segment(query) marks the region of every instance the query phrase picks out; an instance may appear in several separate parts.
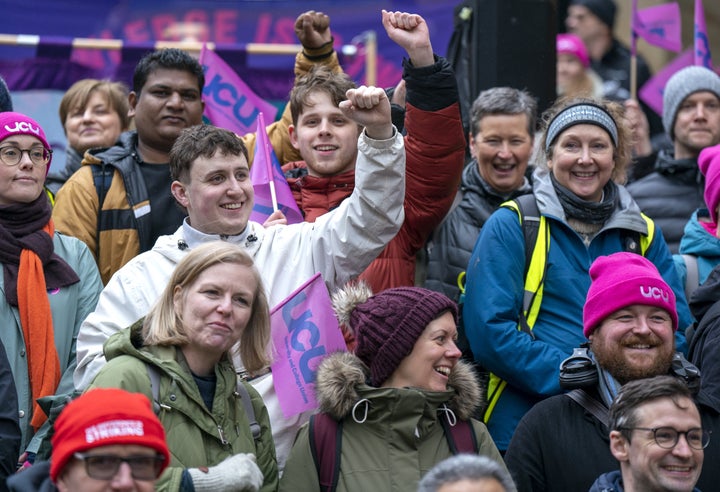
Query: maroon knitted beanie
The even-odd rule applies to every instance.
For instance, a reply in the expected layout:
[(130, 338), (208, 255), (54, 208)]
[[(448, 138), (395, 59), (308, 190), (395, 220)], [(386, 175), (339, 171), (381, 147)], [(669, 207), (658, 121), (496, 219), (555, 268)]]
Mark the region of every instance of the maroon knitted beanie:
[(357, 344), (355, 354), (370, 368), (370, 384), (377, 387), (387, 380), (403, 360), (412, 350), (415, 343), (429, 323), (445, 312), (451, 312), (457, 323), (457, 305), (443, 294), (419, 287), (402, 287), (385, 290), (356, 305), (349, 314), (348, 324), (356, 334)]

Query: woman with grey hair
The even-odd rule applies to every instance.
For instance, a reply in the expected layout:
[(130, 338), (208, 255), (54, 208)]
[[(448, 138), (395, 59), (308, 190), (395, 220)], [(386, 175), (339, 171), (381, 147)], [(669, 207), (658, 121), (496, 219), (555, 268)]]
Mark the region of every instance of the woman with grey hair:
[[(467, 288), (463, 314), (467, 337), (476, 360), (490, 372), (487, 409), (484, 418), (499, 450), (506, 450), (518, 422), (534, 403), (560, 392), (559, 369), (561, 362), (586, 340), (582, 332), (583, 307), (590, 282), (589, 268), (595, 258), (622, 251), (642, 254), (653, 263), (676, 294), (682, 329), (691, 323), (689, 310), (667, 246), (660, 230), (644, 215), (622, 184), (630, 157), (631, 134), (624, 124), (622, 107), (617, 104), (590, 98), (572, 98), (559, 101), (543, 115), (545, 123), (540, 143), (543, 155), (533, 176), (533, 194), (517, 198), (495, 212), (485, 224), (476, 245), (467, 270)], [(678, 349), (685, 348), (682, 335), (678, 340)], [(535, 225), (535, 238), (530, 239), (531, 227)]]
[(449, 492), (453, 491), (476, 492), (513, 492), (517, 490), (513, 481), (508, 472), (496, 462), (486, 457), (468, 454), (459, 454), (442, 461), (432, 468), (419, 483), (418, 492)]

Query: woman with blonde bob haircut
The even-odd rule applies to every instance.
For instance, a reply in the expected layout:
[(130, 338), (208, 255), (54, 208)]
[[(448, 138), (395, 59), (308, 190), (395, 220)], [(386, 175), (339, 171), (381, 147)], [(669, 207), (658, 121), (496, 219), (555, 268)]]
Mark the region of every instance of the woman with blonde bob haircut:
[[(239, 245), (214, 240), (193, 249), (179, 262), (162, 294), (146, 317), (108, 339), (104, 347), (107, 363), (89, 387), (116, 387), (144, 394), (153, 401), (165, 429), (172, 460), (158, 482), (158, 490), (194, 490), (198, 492), (220, 490), (276, 490), (278, 483), (277, 463), (267, 410), (259, 394), (238, 373), (256, 374), (269, 365), (270, 320), (268, 303), (261, 277), (252, 260)], [(249, 398), (260, 432), (253, 434), (243, 398)]]

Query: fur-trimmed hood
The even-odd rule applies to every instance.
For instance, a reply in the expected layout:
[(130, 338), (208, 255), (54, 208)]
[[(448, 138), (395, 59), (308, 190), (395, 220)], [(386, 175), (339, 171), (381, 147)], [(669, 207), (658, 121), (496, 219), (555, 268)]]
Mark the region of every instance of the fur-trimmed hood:
[[(318, 368), (316, 382), (316, 392), (320, 411), (327, 413), (338, 421), (350, 414), (355, 404), (364, 397), (359, 394), (362, 389), (372, 389), (366, 382), (369, 374), (368, 369), (359, 358), (348, 352), (339, 352), (330, 355), (323, 360)], [(433, 392), (420, 390), (429, 395), (448, 395), (444, 402), (462, 421), (470, 418), (484, 396), (475, 373), (469, 364), (459, 361), (450, 374), (447, 392)]]

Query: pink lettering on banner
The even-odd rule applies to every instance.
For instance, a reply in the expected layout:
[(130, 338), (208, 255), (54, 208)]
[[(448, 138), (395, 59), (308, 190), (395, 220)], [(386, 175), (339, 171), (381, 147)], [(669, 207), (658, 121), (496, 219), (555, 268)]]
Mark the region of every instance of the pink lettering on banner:
[(314, 388), (317, 367), (324, 356), (332, 352), (347, 350), (345, 342), (332, 309), (329, 295), (319, 272), (300, 287), (271, 311), (272, 338), (276, 352), (272, 368), (274, 385), (283, 414), (287, 418), (302, 412), (315, 409), (317, 405)]

